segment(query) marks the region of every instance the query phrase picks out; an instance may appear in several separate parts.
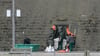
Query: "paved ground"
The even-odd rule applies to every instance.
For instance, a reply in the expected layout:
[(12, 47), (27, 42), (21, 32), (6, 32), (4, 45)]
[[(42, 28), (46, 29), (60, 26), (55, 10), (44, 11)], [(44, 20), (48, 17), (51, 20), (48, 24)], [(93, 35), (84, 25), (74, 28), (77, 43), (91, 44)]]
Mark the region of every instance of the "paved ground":
[[(55, 52), (57, 53), (52, 53), (40, 52), (34, 52), (33, 51), (32, 56), (84, 56), (84, 52), (76, 52), (64, 53), (59, 53)], [(25, 54), (9, 54), (9, 52), (0, 52), (0, 56), (30, 56), (29, 54), (23, 55)], [(100, 52), (92, 52), (91, 51), (90, 56), (100, 56)]]
[[(33, 51), (32, 56), (84, 56), (84, 53), (82, 52), (77, 52), (65, 53), (59, 53), (55, 52), (57, 53), (52, 53), (40, 52), (34, 52)], [(9, 54), (9, 52), (0, 52), (0, 56), (30, 56), (30, 54), (25, 54), (27, 55), (21, 54)]]

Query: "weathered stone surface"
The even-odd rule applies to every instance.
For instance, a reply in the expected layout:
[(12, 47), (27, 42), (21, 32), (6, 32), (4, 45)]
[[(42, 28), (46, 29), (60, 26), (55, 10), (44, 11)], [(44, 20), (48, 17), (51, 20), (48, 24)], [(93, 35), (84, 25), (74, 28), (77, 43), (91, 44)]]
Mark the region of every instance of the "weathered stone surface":
[[(70, 26), (70, 31), (75, 32), (77, 38), (76, 39), (76, 50), (83, 50), (87, 49), (92, 50), (99, 50), (100, 46), (100, 28), (100, 22), (99, 24), (100, 18), (100, 13), (99, 0), (15, 0), (16, 9), (21, 9), (21, 17), (17, 17), (15, 18), (16, 28), (16, 43), (23, 43), (24, 36), (25, 37), (30, 37), (32, 41), (32, 43), (37, 43), (41, 45), (40, 50), (43, 50), (45, 48), (46, 44), (46, 39), (48, 38), (49, 34), (49, 30), (52, 24), (69, 24)], [(11, 48), (12, 44), (12, 22), (11, 18), (7, 18), (6, 15), (6, 11), (7, 9), (11, 9), (12, 1), (10, 0), (0, 0), (0, 45), (0, 50), (7, 50)], [(76, 29), (76, 33), (75, 31)], [(24, 35), (23, 33), (24, 31)]]

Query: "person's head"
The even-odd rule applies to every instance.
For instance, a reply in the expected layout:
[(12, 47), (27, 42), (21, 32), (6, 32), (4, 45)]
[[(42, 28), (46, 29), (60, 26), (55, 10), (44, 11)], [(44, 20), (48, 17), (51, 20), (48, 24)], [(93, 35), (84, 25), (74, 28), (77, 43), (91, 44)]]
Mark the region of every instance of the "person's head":
[(54, 24), (52, 27), (52, 30), (56, 30), (56, 26)]
[(71, 36), (71, 34), (68, 34), (68, 36)]
[(66, 26), (69, 27), (69, 25)]

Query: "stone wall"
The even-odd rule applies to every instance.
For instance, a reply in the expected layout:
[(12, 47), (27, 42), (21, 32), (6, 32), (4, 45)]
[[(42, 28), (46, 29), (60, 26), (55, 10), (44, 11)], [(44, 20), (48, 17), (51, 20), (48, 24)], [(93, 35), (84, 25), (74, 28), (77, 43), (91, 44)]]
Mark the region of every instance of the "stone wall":
[[(30, 37), (32, 42), (32, 43), (36, 43), (41, 45), (40, 51), (41, 50), (43, 50), (46, 46), (46, 41), (48, 37), (49, 33), (49, 30), (52, 24), (69, 24), (70, 26), (70, 30), (74, 33), (75, 33), (77, 38), (76, 39), (76, 50), (83, 50), (87, 49), (92, 50), (97, 50), (97, 48), (100, 48), (99, 37), (100, 36), (99, 29), (99, 14), (100, 16), (99, 10), (100, 12), (99, 3), (100, 1), (98, 0), (15, 0), (16, 3), (15, 6), (16, 9), (20, 9), (21, 11), (21, 17), (15, 17), (16, 29), (16, 43), (23, 43), (24, 36), (25, 37)], [(11, 4), (12, 4), (11, 0), (0, 0), (0, 45), (0, 50), (9, 50), (11, 48), (12, 42), (12, 28), (11, 17), (7, 18), (6, 15), (6, 11), (7, 9), (11, 9)], [(76, 29), (76, 33), (75, 31)]]

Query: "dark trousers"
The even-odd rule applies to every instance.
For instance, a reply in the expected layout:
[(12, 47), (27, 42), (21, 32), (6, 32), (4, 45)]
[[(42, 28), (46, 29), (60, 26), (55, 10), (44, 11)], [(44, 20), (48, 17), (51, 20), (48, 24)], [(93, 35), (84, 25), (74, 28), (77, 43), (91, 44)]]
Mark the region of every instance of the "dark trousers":
[(62, 50), (63, 48), (63, 39), (61, 39), (58, 44), (58, 50)]
[(74, 47), (74, 42), (70, 42), (69, 44), (69, 48), (71, 52)]

